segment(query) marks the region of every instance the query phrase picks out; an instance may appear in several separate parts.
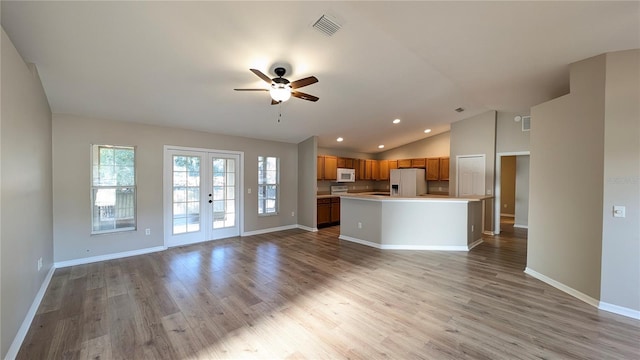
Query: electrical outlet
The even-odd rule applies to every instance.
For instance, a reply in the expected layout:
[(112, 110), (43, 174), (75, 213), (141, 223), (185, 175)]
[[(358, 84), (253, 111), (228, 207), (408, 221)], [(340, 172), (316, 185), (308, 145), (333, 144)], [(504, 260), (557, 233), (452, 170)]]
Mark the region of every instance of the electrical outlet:
[(151, 235), (151, 231), (150, 228), (146, 228), (148, 229), (145, 229), (145, 235)]
[(471, 226), (471, 230), (473, 233), (474, 229), (474, 225)]
[(293, 210), (291, 213), (292, 218), (293, 217), (295, 216), (295, 212)]
[(502, 207), (507, 208), (507, 204), (503, 204), (505, 205)]
[(626, 214), (626, 207), (624, 206), (614, 206), (613, 209), (613, 215), (614, 217), (625, 218)]
[(43, 265), (43, 261), (42, 257), (40, 257), (37, 262), (37, 270), (39, 271), (41, 270)]
[(360, 222), (357, 223), (358, 229), (362, 229), (362, 223)]

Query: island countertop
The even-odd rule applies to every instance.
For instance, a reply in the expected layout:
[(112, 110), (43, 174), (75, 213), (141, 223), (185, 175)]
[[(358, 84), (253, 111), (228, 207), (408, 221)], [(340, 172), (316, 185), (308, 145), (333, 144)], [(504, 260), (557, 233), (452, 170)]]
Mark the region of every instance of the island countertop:
[(478, 195), (462, 197), (452, 197), (445, 195), (436, 195), (426, 194), (414, 197), (405, 197), (382, 195), (378, 195), (370, 193), (366, 193), (364, 194), (349, 194), (341, 195), (342, 198), (350, 198), (363, 200), (380, 201), (407, 201), (430, 202), (475, 202), (493, 198), (493, 196)]

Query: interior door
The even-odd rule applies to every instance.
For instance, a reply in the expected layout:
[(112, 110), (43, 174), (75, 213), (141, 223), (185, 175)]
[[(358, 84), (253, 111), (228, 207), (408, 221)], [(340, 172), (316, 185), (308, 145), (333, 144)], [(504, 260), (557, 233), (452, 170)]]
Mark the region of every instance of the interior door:
[(485, 158), (482, 154), (477, 156), (462, 156), (457, 158), (457, 172), (458, 176), (457, 189), (458, 196), (462, 197), (472, 195), (484, 195), (485, 181)]
[(197, 151), (193, 151), (178, 149), (165, 149), (164, 180), (164, 214), (165, 246), (171, 247), (236, 236), (240, 235), (240, 216), (241, 212), (240, 191), (240, 154), (236, 153)]

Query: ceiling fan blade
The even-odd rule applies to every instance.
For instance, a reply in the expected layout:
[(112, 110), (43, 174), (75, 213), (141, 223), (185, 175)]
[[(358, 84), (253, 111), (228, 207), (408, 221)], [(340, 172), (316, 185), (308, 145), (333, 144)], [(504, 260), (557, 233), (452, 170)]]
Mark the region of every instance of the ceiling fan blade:
[(310, 85), (315, 83), (319, 81), (318, 80), (315, 76), (312, 76), (305, 78), (294, 81), (290, 83), (291, 88), (295, 89), (298, 88)]
[(259, 77), (264, 81), (270, 84), (272, 83), (272, 79), (260, 71), (256, 69), (250, 69), (251, 73), (252, 72)]
[(233, 89), (236, 91), (270, 91), (267, 89), (259, 89), (255, 88), (257, 89)]
[(319, 100), (319, 98), (315, 96), (301, 92), (297, 91), (292, 91), (291, 95), (293, 96), (301, 99), (310, 101), (315, 102)]

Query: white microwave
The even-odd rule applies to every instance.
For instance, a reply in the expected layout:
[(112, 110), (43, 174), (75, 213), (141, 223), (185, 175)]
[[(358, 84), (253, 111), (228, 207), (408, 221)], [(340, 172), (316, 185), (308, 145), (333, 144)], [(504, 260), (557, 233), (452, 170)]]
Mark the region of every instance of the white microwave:
[(337, 170), (337, 182), (354, 182), (356, 181), (355, 176), (355, 169), (339, 168)]

